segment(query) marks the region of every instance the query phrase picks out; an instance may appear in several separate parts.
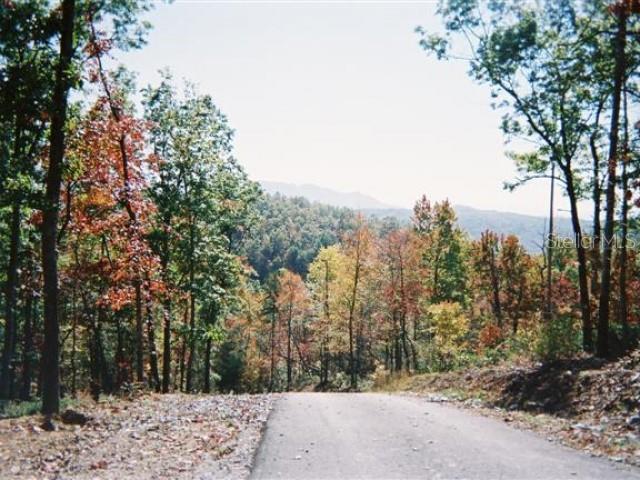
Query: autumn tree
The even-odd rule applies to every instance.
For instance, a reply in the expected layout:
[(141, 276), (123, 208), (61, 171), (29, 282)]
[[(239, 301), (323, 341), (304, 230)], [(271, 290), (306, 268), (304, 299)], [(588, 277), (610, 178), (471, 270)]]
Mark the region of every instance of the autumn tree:
[(423, 274), (423, 285), (431, 303), (438, 303), (444, 301), (464, 303), (467, 297), (466, 286), (466, 264), (465, 260), (466, 250), (465, 240), (462, 230), (457, 226), (455, 213), (448, 201), (432, 205), (424, 195), (416, 204), (414, 208), (413, 227), (421, 243)]
[(406, 229), (390, 231), (378, 244), (379, 271), (383, 274), (384, 281), (381, 287), (385, 306), (384, 317), (389, 324), (388, 333), (388, 344), (385, 348), (385, 358), (389, 357), (394, 370), (417, 368), (418, 364), (418, 357), (416, 343), (418, 339), (419, 325), (422, 314), (420, 305), (423, 293), (420, 263), (421, 257), (420, 242), (413, 231)]
[[(629, 72), (637, 63), (637, 50), (632, 54), (625, 48), (626, 28), (634, 2), (616, 2), (610, 8), (606, 2), (549, 1), (538, 5), (500, 1), (482, 5), (473, 0), (459, 2), (443, 1), (439, 8), (446, 30), (445, 36), (432, 35), (420, 29), (422, 46), (440, 58), (455, 57), (453, 37), (462, 37), (469, 48), (467, 52), (473, 78), (492, 87), (492, 96), (499, 99), (494, 105), (504, 110), (502, 129), (509, 138), (524, 138), (535, 143), (534, 150), (513, 155), (522, 176), (508, 186), (514, 187), (534, 178), (548, 177), (556, 167), (569, 202), (577, 255), (583, 342), (584, 349), (590, 351), (594, 346), (586, 242), (577, 205), (590, 187), (594, 204), (592, 289), (600, 298), (598, 317), (598, 353), (605, 356), (608, 331), (611, 246), (603, 244), (601, 279), (596, 272), (600, 261), (600, 207), (603, 181), (606, 186), (605, 243), (612, 243), (619, 130), (620, 101), (623, 83)], [(610, 121), (607, 162), (602, 160), (600, 140), (607, 117)], [(616, 32), (614, 41), (608, 38), (609, 32)], [(606, 115), (608, 104), (611, 114)]]
[(291, 272), (283, 269), (278, 276), (278, 294), (276, 302), (280, 321), (282, 334), (284, 338), (286, 366), (286, 390), (289, 391), (292, 385), (294, 356), (293, 347), (297, 348), (299, 360), (302, 360), (300, 353), (300, 335), (298, 335), (298, 340), (294, 339), (294, 334), (296, 330), (300, 330), (305, 319), (308, 296), (305, 284), (300, 276)]

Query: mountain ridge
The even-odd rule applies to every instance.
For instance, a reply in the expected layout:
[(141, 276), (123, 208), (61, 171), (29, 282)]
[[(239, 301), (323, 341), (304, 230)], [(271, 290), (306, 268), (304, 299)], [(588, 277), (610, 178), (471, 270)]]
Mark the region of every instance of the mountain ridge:
[[(519, 237), (526, 249), (532, 252), (539, 252), (542, 247), (548, 223), (548, 218), (539, 216), (494, 210), (485, 210), (463, 205), (452, 205), (457, 215), (459, 226), (473, 238), (479, 238), (482, 232), (488, 229), (503, 235), (513, 234)], [(357, 192), (340, 192), (332, 189), (311, 184), (295, 184), (280, 182), (260, 181), (265, 193), (273, 194), (278, 193), (287, 197), (303, 197), (310, 201), (340, 207), (350, 208), (378, 218), (391, 217), (405, 223), (409, 222), (412, 214), (412, 209), (393, 206), (384, 203), (371, 196)], [(570, 219), (563, 217), (556, 217), (555, 222), (556, 234), (565, 237), (572, 237), (572, 228)]]

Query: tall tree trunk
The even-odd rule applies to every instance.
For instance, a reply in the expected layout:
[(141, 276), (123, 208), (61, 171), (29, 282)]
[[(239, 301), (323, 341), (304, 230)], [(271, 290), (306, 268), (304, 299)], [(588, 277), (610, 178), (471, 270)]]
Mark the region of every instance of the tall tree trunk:
[(563, 168), (567, 186), (567, 194), (569, 199), (572, 225), (575, 237), (578, 266), (579, 293), (582, 322), (583, 344), (583, 349), (588, 352), (593, 351), (593, 332), (591, 316), (590, 298), (588, 286), (588, 272), (586, 254), (578, 209), (578, 201), (573, 178), (573, 173), (569, 164)]
[(7, 271), (7, 278), (5, 286), (5, 327), (3, 347), (0, 371), (0, 398), (9, 398), (12, 385), (14, 381), (14, 366), (15, 344), (17, 336), (16, 314), (19, 258), (19, 253), (21, 237), (21, 213), (20, 202), (16, 200), (13, 204), (11, 214), (9, 259)]
[[(184, 391), (185, 369), (185, 360), (187, 344), (187, 335), (183, 333), (180, 344), (179, 355), (179, 361), (177, 367), (178, 371), (178, 375), (175, 376), (178, 381), (177, 388), (173, 387), (182, 393)], [(187, 325), (189, 310), (188, 303), (185, 307), (182, 321), (182, 325), (185, 326)]]
[(60, 25), (60, 49), (52, 101), (49, 156), (49, 163), (46, 181), (45, 203), (43, 211), (42, 227), (42, 251), (44, 311), (44, 341), (41, 366), (42, 376), (42, 413), (48, 416), (59, 412), (60, 386), (59, 355), (58, 281), (57, 260), (57, 230), (59, 211), (63, 161), (65, 149), (65, 128), (67, 113), (67, 99), (71, 84), (69, 75), (73, 51), (73, 41), (75, 10), (75, 0), (62, 0), (62, 17)]
[[(78, 317), (76, 297), (76, 287), (74, 283), (72, 294), (72, 345), (70, 362), (71, 364), (71, 393), (74, 398), (76, 397), (77, 385), (77, 364), (76, 360), (77, 350), (77, 321)], [(116, 366), (117, 364), (118, 356), (116, 352)]]
[(159, 375), (158, 360), (155, 337), (155, 324), (153, 316), (153, 309), (150, 292), (148, 292), (149, 297), (146, 302), (147, 328), (147, 333), (149, 353), (149, 361), (150, 367), (149, 384), (151, 388), (158, 392), (161, 390), (161, 383)]
[(591, 278), (591, 291), (593, 296), (597, 298), (599, 294), (599, 277), (601, 266), (601, 257), (600, 253), (601, 245), (601, 206), (602, 192), (600, 174), (600, 157), (596, 142), (598, 125), (604, 102), (600, 102), (596, 115), (594, 131), (590, 137), (589, 142), (592, 159), (593, 179), (593, 191), (592, 195), (593, 207), (593, 236), (592, 255)]
[(554, 242), (554, 207), (555, 185), (555, 164), (553, 161), (552, 163), (549, 201), (549, 229), (547, 243), (547, 260), (546, 283), (546, 306), (544, 315), (547, 322), (551, 321), (553, 312), (552, 289), (553, 250)]
[(205, 348), (205, 356), (204, 369), (203, 376), (204, 374), (203, 383), (203, 393), (210, 393), (211, 391), (210, 380), (211, 360), (212, 342), (211, 338), (207, 338)]
[(292, 299), (290, 299), (288, 308), (287, 325), (287, 385), (286, 390), (290, 392), (292, 380), (292, 306)]
[(168, 393), (170, 384), (171, 354), (171, 301), (168, 295), (163, 306), (163, 313), (164, 317), (163, 328), (163, 362), (162, 385), (162, 393)]
[(195, 339), (196, 335), (195, 326), (195, 296), (193, 290), (190, 293), (190, 311), (189, 340), (189, 350), (186, 369), (186, 390), (188, 393), (192, 391), (193, 387), (193, 369), (195, 353), (196, 343)]
[(143, 335), (142, 303), (142, 295), (140, 282), (136, 280), (134, 285), (135, 293), (135, 330), (136, 334), (135, 339), (135, 348), (136, 356), (135, 354), (136, 370), (136, 379), (139, 383), (144, 381), (144, 358)]
[(108, 394), (113, 393), (114, 389), (114, 384), (112, 375), (106, 357), (105, 349), (103, 340), (102, 329), (106, 319), (106, 311), (103, 307), (98, 310), (96, 330), (95, 329), (96, 338), (96, 351), (98, 356), (101, 384), (102, 391)]
[(615, 205), (616, 171), (617, 167), (620, 119), (621, 94), (624, 85), (626, 68), (625, 55), (627, 28), (627, 20), (626, 5), (619, 4), (617, 8), (618, 25), (615, 42), (615, 63), (612, 102), (611, 122), (609, 136), (608, 169), (606, 195), (606, 207), (604, 233), (603, 239), (604, 243), (602, 262), (601, 284), (598, 323), (597, 355), (603, 358), (609, 356), (609, 327), (611, 284), (611, 263), (614, 238), (614, 217)]
[(495, 254), (493, 247), (491, 248), (490, 267), (490, 274), (492, 287), (493, 299), (492, 306), (494, 315), (496, 318), (499, 328), (502, 328), (503, 322), (502, 307), (500, 297), (500, 287), (499, 280), (496, 263)]
[[(163, 304), (163, 352), (162, 393), (168, 393), (170, 384), (171, 358), (171, 298), (169, 293), (167, 293)], [(170, 254), (169, 245), (169, 229), (170, 219), (167, 215), (164, 220), (165, 230), (165, 236), (163, 242), (163, 253), (161, 259), (161, 267), (164, 284), (169, 288), (169, 274), (168, 267)]]
[(190, 228), (189, 239), (189, 284), (190, 306), (189, 350), (189, 354), (187, 362), (186, 379), (186, 391), (190, 393), (192, 389), (193, 371), (193, 365), (195, 353), (196, 341), (196, 336), (195, 307), (196, 305), (195, 292), (195, 228), (193, 220), (190, 216), (189, 221)]
[(627, 272), (628, 214), (629, 206), (628, 197), (629, 181), (627, 167), (629, 151), (628, 117), (626, 89), (624, 95), (624, 139), (622, 164), (621, 183), (622, 194), (621, 199), (622, 202), (620, 224), (621, 222), (621, 242), (619, 256), (620, 260), (619, 289), (618, 322), (622, 325), (623, 331), (622, 345), (626, 349), (629, 343), (628, 301), (627, 290)]
[(276, 314), (274, 309), (271, 316), (270, 341), (270, 378), (269, 391), (273, 393), (275, 386), (275, 365), (276, 361), (275, 354), (275, 346)]
[(33, 318), (34, 298), (33, 291), (29, 288), (26, 293), (25, 310), (23, 330), (22, 374), (22, 382), (20, 394), (20, 399), (26, 401), (31, 400), (32, 367), (33, 345)]
[(116, 315), (116, 350), (115, 354), (116, 372), (116, 387), (119, 388), (130, 379), (130, 371), (128, 367), (129, 364), (126, 360), (124, 350), (124, 334), (121, 320), (119, 315)]
[(361, 257), (360, 259), (362, 245), (361, 244), (360, 232), (358, 232), (358, 236), (356, 248), (355, 269), (354, 273), (353, 284), (349, 306), (348, 326), (349, 334), (349, 359), (350, 379), (351, 389), (357, 389), (357, 376), (354, 353), (354, 333), (355, 307), (357, 298), (358, 284), (360, 279)]

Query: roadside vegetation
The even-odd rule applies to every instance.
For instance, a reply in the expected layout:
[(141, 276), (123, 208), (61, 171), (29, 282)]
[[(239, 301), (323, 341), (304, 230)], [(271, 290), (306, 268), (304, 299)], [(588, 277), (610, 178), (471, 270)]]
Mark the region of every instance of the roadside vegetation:
[[(104, 413), (129, 397), (160, 411), (228, 408), (231, 417), (212, 413), (212, 428), (242, 429), (233, 416), (255, 407), (249, 424), (268, 410), (260, 397), (187, 397), (203, 393), (260, 393), (299, 390), (359, 391), (393, 385), (402, 390), (459, 392), (464, 397), (480, 394), (486, 405), (563, 418), (576, 435), (602, 445), (620, 444), (625, 459), (638, 458), (640, 428), (637, 348), (640, 335), (640, 261), (638, 254), (639, 159), (638, 86), (640, 5), (636, 0), (556, 1), (536, 2), (445, 0), (440, 3), (441, 33), (417, 28), (417, 41), (427, 53), (443, 60), (467, 61), (471, 79), (489, 87), (492, 103), (502, 114), (505, 140), (530, 147), (510, 152), (519, 174), (504, 185), (512, 190), (536, 178), (549, 180), (549, 220), (538, 251), (528, 251), (516, 236), (487, 230), (472, 239), (459, 226), (450, 202), (417, 198), (410, 225), (390, 218), (368, 218), (354, 211), (264, 194), (233, 155), (233, 129), (211, 96), (187, 82), (176, 82), (168, 69), (156, 85), (136, 85), (134, 72), (116, 64), (119, 51), (144, 47), (149, 26), (143, 16), (155, 3), (149, 0), (28, 0), (0, 2), (0, 268), (1, 295), (0, 417), (19, 417), (40, 410), (44, 419), (2, 420), (0, 429), (19, 433), (14, 447), (33, 440), (28, 433), (59, 430), (56, 438), (71, 442), (66, 421), (82, 409), (92, 412), (78, 428), (99, 443), (112, 428)], [(574, 236), (561, 239), (553, 229), (557, 194), (568, 198)], [(53, 471), (70, 473), (65, 456), (57, 458)], [(82, 467), (102, 470), (102, 462)], [(40, 438), (45, 450), (54, 443)]]

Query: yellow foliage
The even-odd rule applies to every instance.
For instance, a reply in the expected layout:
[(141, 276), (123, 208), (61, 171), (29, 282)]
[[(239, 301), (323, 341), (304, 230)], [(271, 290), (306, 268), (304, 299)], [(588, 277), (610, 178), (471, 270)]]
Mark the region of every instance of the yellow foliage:
[(455, 302), (442, 302), (431, 306), (427, 309), (430, 325), (429, 330), (434, 337), (434, 341), (437, 349), (440, 354), (447, 357), (457, 354), (465, 345), (465, 338), (469, 330), (469, 320), (465, 314), (461, 305)]

